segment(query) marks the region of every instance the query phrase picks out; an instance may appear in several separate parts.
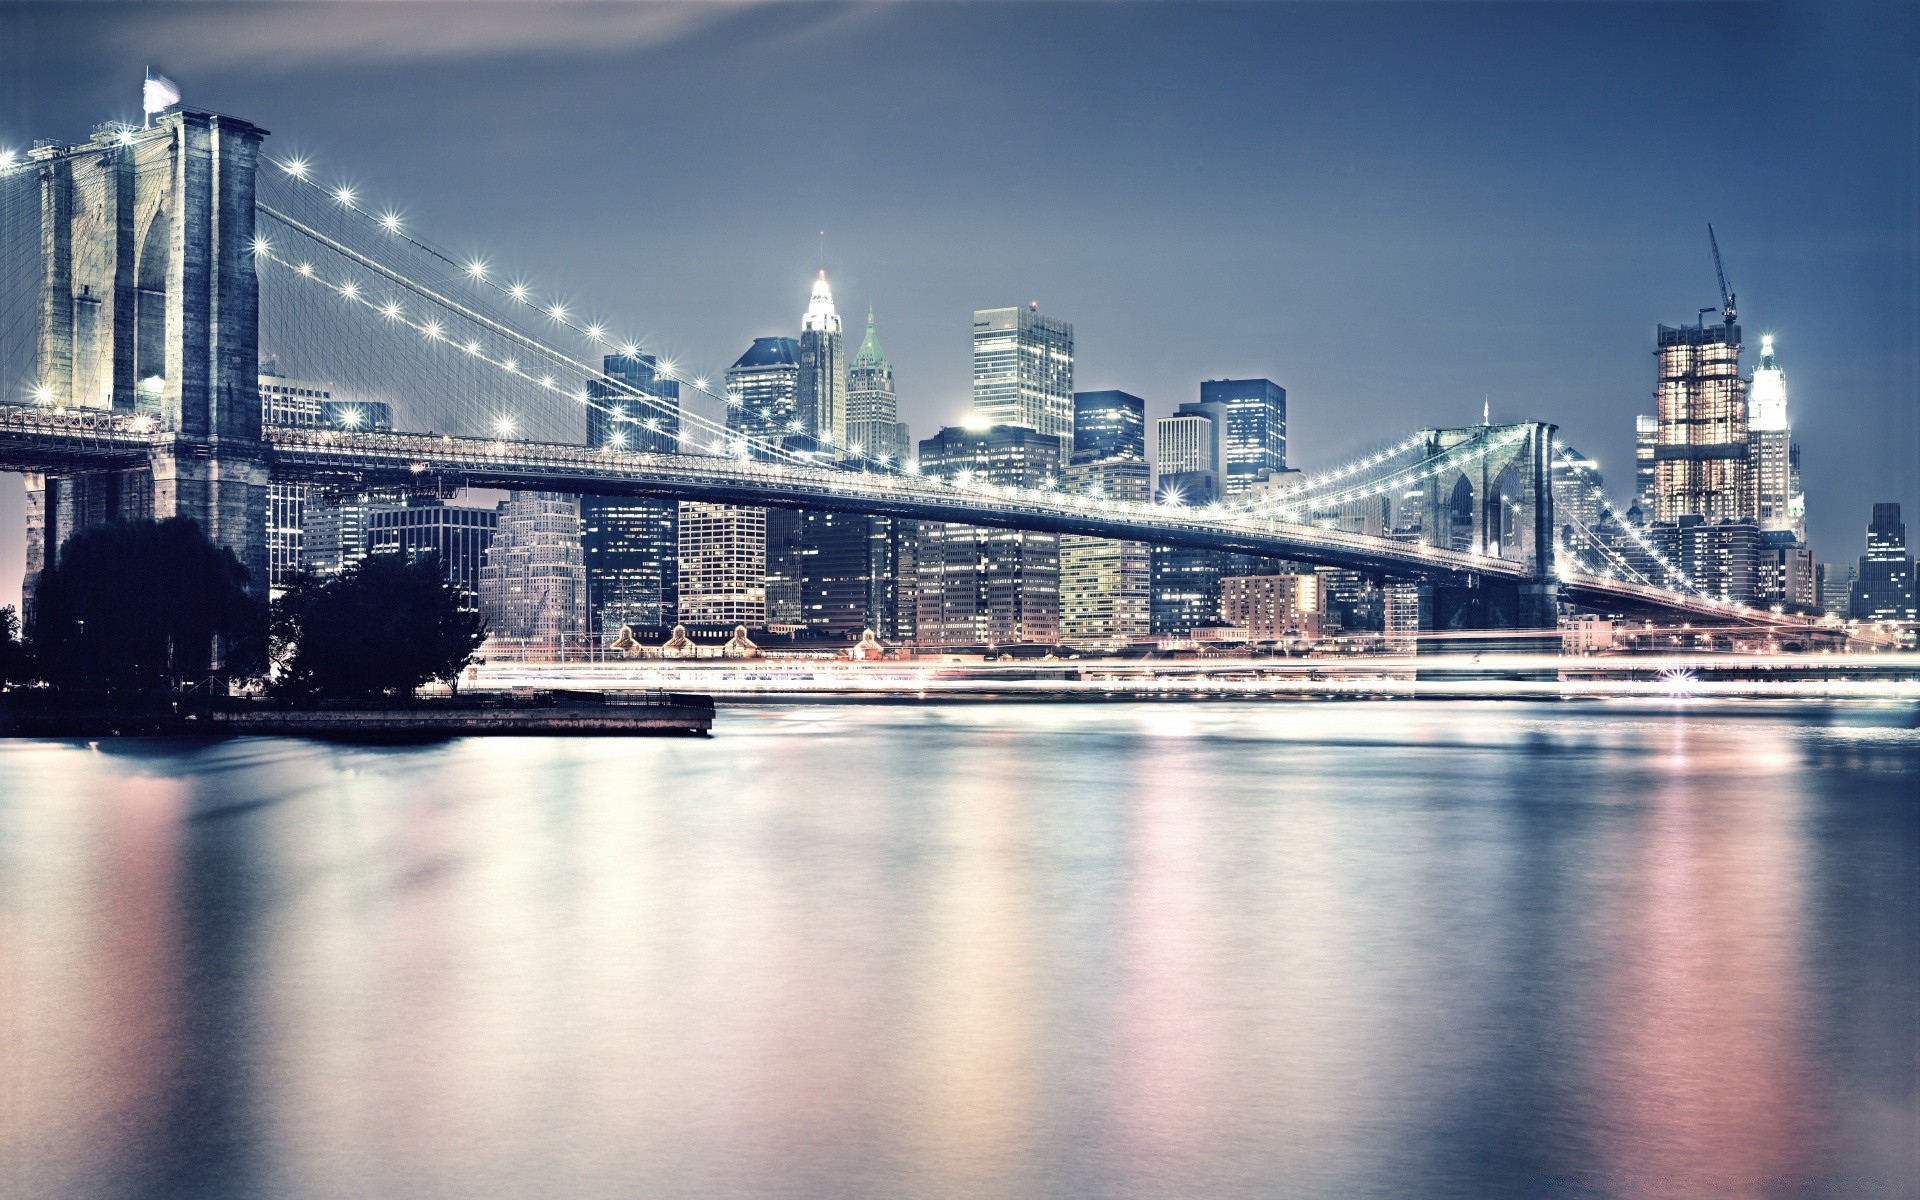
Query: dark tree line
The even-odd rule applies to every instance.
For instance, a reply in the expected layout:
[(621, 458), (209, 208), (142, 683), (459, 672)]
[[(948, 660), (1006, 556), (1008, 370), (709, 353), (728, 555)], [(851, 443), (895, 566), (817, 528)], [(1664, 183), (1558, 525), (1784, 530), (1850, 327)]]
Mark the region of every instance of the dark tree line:
[(300, 577), (271, 608), (247, 590), (247, 570), (232, 552), (212, 542), (194, 521), (176, 519), (112, 523), (79, 532), (62, 546), (56, 565), (39, 575), (31, 640), (21, 643), (14, 610), (0, 608), (0, 684), (37, 679), (62, 690), (165, 693), (200, 684), (267, 679), (270, 689), (294, 699), (404, 697), (433, 679), (454, 684), (486, 635), (483, 621), (459, 586), (446, 580), (438, 559), (376, 553), (333, 580)]
[(62, 545), (55, 565), (41, 573), (36, 590), (32, 653), (37, 675), (56, 686), (135, 692), (173, 691), (214, 678), (243, 679), (257, 676), (265, 665), (266, 606), (247, 592), (247, 570), (232, 552), (213, 543), (193, 520), (180, 517), (159, 521), (118, 522), (82, 530)]

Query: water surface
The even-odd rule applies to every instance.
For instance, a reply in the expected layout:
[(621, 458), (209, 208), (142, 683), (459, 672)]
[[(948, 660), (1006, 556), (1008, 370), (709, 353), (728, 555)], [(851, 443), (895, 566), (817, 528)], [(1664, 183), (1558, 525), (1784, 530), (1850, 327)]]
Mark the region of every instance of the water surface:
[(724, 710), (712, 740), (470, 740), (395, 749), (274, 740), (0, 744), (0, 1193), (23, 1197), (1358, 1197), (1915, 1195), (1917, 1005), (1920, 1001), (1920, 742), (1911, 710), (1408, 702), (757, 707)]

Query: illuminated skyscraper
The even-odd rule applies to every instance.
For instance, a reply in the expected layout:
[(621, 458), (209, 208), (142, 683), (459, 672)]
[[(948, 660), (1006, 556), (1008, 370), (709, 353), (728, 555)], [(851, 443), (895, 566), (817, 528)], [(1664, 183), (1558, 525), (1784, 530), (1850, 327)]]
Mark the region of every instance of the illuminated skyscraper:
[(846, 442), (849, 451), (888, 463), (903, 463), (910, 455), (907, 426), (898, 422), (893, 371), (878, 341), (873, 314), (870, 309), (865, 336), (848, 369)]
[(1720, 326), (1658, 327), (1657, 439), (1655, 447), (1654, 520), (1671, 524), (1689, 515), (1710, 522), (1753, 520), (1746, 383), (1739, 374), (1740, 327), (1730, 320)]
[[(1060, 539), (1060, 611), (1062, 640), (1070, 643), (1118, 645), (1146, 638), (1150, 633), (1150, 546), (1145, 543), (1064, 534)], [(1071, 461), (1062, 474), (1066, 490), (1086, 495), (1099, 502), (1136, 503), (1148, 500), (1152, 485), (1146, 455), (1145, 400), (1122, 391), (1110, 390), (1074, 394), (1074, 443)]]
[(818, 272), (802, 322), (796, 396), (796, 415), (804, 431), (817, 438), (823, 445), (837, 449), (847, 446), (848, 424), (848, 383), (841, 322), (834, 305), (824, 269)]
[[(750, 452), (765, 458), (768, 447), (782, 445), (789, 438), (804, 431), (798, 407), (802, 352), (798, 340), (788, 337), (762, 337), (755, 340), (725, 373), (728, 402), (727, 429), (737, 438), (751, 442)], [(723, 452), (719, 447), (700, 445), (691, 448), (703, 452)]]
[[(640, 498), (582, 496), (582, 548), (587, 574), (588, 608), (593, 634), (602, 644), (617, 637), (622, 626), (643, 631), (664, 630), (675, 623), (677, 601), (678, 505), (675, 501)], [(660, 377), (654, 355), (609, 354), (603, 359), (604, 378), (588, 383), (587, 445), (645, 452), (674, 453), (679, 449), (680, 413), (679, 382)]]
[(1075, 462), (1090, 462), (1106, 459), (1126, 459), (1146, 461), (1145, 400), (1120, 390), (1075, 392), (1073, 399), (1074, 414), (1072, 456)]
[(678, 621), (690, 625), (766, 627), (767, 623), (766, 509), (685, 501), (679, 511), (679, 590)]
[(1068, 322), (1039, 314), (1036, 301), (1028, 306), (975, 311), (973, 322), (973, 411), (977, 421), (988, 426), (1021, 426), (1058, 438), (1063, 461), (1071, 452), (1074, 432), (1073, 383), (1073, 328)]
[(1791, 530), (1797, 540), (1805, 541), (1804, 497), (1799, 492), (1797, 449), (1793, 443), (1784, 375), (1773, 349), (1773, 335), (1763, 335), (1760, 363), (1753, 373), (1750, 391), (1749, 441), (1751, 470), (1755, 494), (1754, 515), (1762, 530)]
[(1659, 421), (1655, 415), (1641, 414), (1635, 417), (1635, 488), (1633, 506), (1637, 508), (1643, 523), (1654, 520), (1655, 468), (1656, 445), (1658, 441)]
[[(1060, 536), (1060, 604), (1061, 640), (1075, 644), (1098, 643), (1118, 644), (1145, 639), (1151, 632), (1151, 547), (1148, 543), (1071, 535)], [(1082, 461), (1076, 452), (1076, 460), (1063, 471), (1066, 491), (1085, 494), (1104, 502), (1144, 503), (1150, 496), (1149, 466), (1142, 457), (1115, 456)]]
[(1855, 619), (1865, 621), (1915, 621), (1916, 614), (1915, 562), (1907, 547), (1900, 505), (1896, 503), (1876, 503), (1866, 537), (1866, 552), (1859, 560), (1858, 573), (1852, 588), (1851, 616)]
[(1283, 471), (1286, 466), (1286, 391), (1268, 379), (1210, 380), (1201, 382), (1201, 407), (1225, 406), (1224, 458), (1216, 465), (1226, 497), (1238, 496), (1265, 472)]
[[(267, 489), (268, 512), (266, 523), (267, 554), (270, 589), (284, 589), (300, 569), (310, 494), (310, 485), (269, 482)], [(274, 360), (263, 361), (258, 372), (263, 421), (270, 424), (310, 428), (322, 425), (322, 403), (332, 400), (332, 384), (282, 377)]]
[(479, 573), (479, 600), (499, 652), (542, 656), (578, 652), (586, 645), (586, 577), (581, 551), (579, 509), (576, 497), (548, 492), (515, 492), (499, 505), (497, 525)]
[[(796, 627), (802, 623), (798, 556), (799, 514), (795, 511), (712, 504), (680, 506), (680, 619), (683, 623), (745, 624), (752, 628)], [(798, 404), (804, 371), (801, 342), (789, 337), (761, 337), (727, 370), (728, 428), (734, 439), (728, 451), (772, 459), (780, 447), (806, 449), (815, 444)], [(695, 601), (691, 578), (696, 555), (700, 573)], [(697, 529), (690, 534), (685, 523), (697, 510)]]

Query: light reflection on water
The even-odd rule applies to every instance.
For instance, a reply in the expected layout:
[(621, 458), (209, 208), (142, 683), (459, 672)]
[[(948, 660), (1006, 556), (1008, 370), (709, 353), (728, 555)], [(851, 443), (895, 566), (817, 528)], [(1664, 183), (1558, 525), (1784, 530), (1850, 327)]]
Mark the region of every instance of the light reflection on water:
[(285, 742), (0, 744), (1, 1181), (22, 1197), (688, 1197), (1834, 1195), (1915, 1190), (1916, 963), (1920, 961), (1920, 738), (1907, 711), (1401, 703), (749, 708), (725, 711), (712, 741), (477, 740), (403, 749)]

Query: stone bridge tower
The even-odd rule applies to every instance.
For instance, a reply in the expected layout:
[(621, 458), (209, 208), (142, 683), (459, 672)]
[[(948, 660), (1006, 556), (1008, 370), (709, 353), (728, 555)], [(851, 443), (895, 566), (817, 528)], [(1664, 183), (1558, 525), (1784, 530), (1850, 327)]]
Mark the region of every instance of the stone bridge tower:
[(265, 525), (267, 472), (262, 450), (258, 368), (258, 289), (252, 250), (255, 227), (255, 171), (265, 131), (234, 117), (176, 109), (157, 116), (151, 129), (104, 128), (84, 144), (68, 147), (42, 143), (31, 152), (41, 186), (41, 280), (34, 398), (51, 407), (104, 410), (153, 421), (158, 437), (146, 463), (61, 475), (28, 475), (28, 618), (37, 574), (55, 561), (61, 544), (79, 530), (116, 519), (191, 517), (246, 564), (254, 590), (266, 591)]
[(1423, 629), (1437, 630), (1546, 629), (1557, 625), (1551, 472), (1554, 425), (1532, 421), (1524, 424), (1424, 431), (1425, 457), (1429, 460), (1479, 441), (1489, 452), (1471, 456), (1426, 480), (1420, 505), (1423, 541), (1431, 545), (1525, 562), (1531, 576), (1526, 583), (1484, 582), (1469, 586), (1435, 586), (1423, 590)]

